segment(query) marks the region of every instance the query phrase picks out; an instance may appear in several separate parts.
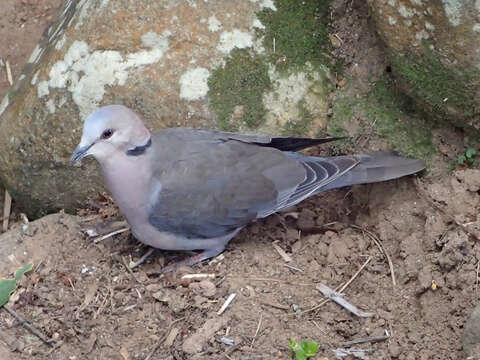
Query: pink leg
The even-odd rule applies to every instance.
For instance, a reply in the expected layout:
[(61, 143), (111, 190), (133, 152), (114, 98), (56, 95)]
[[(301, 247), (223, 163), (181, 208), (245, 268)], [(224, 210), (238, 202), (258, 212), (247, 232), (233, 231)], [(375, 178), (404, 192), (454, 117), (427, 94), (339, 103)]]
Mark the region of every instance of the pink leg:
[(224, 247), (211, 249), (206, 250), (195, 255), (180, 261), (170, 264), (162, 269), (163, 274), (164, 273), (176, 270), (179, 266), (193, 266), (193, 265), (216, 256), (224, 251)]

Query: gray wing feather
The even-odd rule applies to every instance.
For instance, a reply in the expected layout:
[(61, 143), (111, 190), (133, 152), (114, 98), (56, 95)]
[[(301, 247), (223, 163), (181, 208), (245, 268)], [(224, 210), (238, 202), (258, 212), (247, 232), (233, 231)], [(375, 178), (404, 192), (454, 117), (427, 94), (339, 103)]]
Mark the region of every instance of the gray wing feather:
[(305, 171), (298, 162), (285, 156), (281, 151), (266, 147), (261, 147), (235, 140), (217, 141), (213, 138), (193, 137), (161, 132), (152, 137), (152, 152), (159, 155), (152, 157), (152, 166), (154, 170), (154, 180), (162, 185), (156, 197), (150, 200), (149, 213), (149, 222), (159, 229), (189, 237), (215, 237), (224, 235), (254, 220), (258, 215), (276, 207), (278, 195), (295, 189), (305, 178)]
[(354, 157), (340, 157), (328, 158), (310, 157), (295, 153), (286, 153), (286, 155), (296, 159), (304, 168), (306, 172), (306, 176), (305, 180), (289, 193), (286, 193), (283, 197), (279, 197), (277, 201), (276, 207), (269, 210), (258, 215), (259, 218), (268, 216), (282, 209), (295, 205), (313, 195), (318, 189), (326, 186), (344, 175), (358, 164), (359, 160)]

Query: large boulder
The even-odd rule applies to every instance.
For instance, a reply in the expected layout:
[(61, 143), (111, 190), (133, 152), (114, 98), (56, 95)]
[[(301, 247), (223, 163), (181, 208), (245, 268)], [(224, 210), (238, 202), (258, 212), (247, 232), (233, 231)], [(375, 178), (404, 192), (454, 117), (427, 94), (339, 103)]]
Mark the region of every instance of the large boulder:
[(397, 76), (399, 86), (417, 103), (434, 117), (450, 120), (461, 126), (472, 126), (480, 130), (480, 0), (457, 1), (453, 0), (432, 1), (416, 0), (368, 0), (377, 28), (389, 51), (392, 71)]
[(34, 50), (23, 72), (0, 106), (0, 180), (31, 216), (62, 208), (72, 210), (102, 188), (95, 162), (88, 160), (81, 168), (68, 166), (68, 158), (79, 140), (84, 117), (100, 106), (115, 103), (127, 105), (139, 113), (151, 129), (179, 126), (214, 128), (252, 132), (314, 135), (326, 125), (328, 98), (331, 87), (328, 56), (326, 56), (328, 6), (317, 1), (269, 0), (210, 1), (198, 0), (172, 1), (148, 1), (71, 0), (65, 2), (53, 24), (46, 31), (41, 41)]

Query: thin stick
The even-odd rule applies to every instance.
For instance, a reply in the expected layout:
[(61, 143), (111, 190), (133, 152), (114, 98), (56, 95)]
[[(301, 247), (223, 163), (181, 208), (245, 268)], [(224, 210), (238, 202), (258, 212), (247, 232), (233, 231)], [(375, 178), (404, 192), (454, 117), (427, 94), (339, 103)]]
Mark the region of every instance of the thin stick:
[(358, 276), (368, 264), (371, 260), (373, 258), (369, 256), (365, 262), (359, 269), (351, 278), (351, 279), (344, 284), (338, 291), (341, 292), (343, 292)]
[(112, 232), (99, 237), (94, 239), (93, 242), (96, 243), (100, 242), (104, 240), (117, 234), (123, 233), (124, 232), (130, 230), (129, 226)]
[(282, 258), (285, 262), (289, 262), (292, 261), (292, 258), (278, 245), (274, 242), (273, 241), (272, 245), (274, 248)]
[[(343, 292), (354, 280), (360, 273), (368, 264), (371, 260), (373, 258), (369, 257), (368, 257), (364, 264), (360, 267), (358, 271), (354, 274), (350, 280), (346, 282), (343, 286), (339, 286), (334, 290), (336, 291)], [(300, 315), (314, 311), (321, 307), (330, 301), (330, 299), (326, 299), (322, 301), (317, 305), (309, 309), (296, 313), (291, 313), (287, 314), (287, 316), (298, 315)]]
[(8, 191), (5, 189), (4, 209), (3, 214), (3, 230), (5, 233), (8, 229), (10, 213), (11, 213), (11, 207), (12, 199)]
[(476, 276), (475, 289), (475, 293), (477, 293), (479, 281), (480, 264), (480, 261), (477, 262), (476, 271)]
[(215, 279), (216, 275), (212, 273), (211, 274), (203, 273), (198, 273), (196, 274), (186, 274), (181, 277), (182, 280), (196, 280), (211, 279)]
[(150, 352), (146, 357), (145, 360), (149, 360), (155, 353), (162, 344), (167, 338), (174, 324), (185, 319), (185, 317), (183, 317), (172, 321), (167, 329), (164, 334), (162, 338), (158, 341)]
[(391, 337), (390, 336), (386, 334), (386, 335), (371, 337), (362, 338), (350, 341), (344, 342), (342, 345), (342, 347), (349, 347), (353, 345), (356, 345), (371, 342), (378, 342), (387, 340)]
[(128, 272), (129, 272), (136, 282), (141, 284), (141, 281), (139, 281), (129, 265), (127, 263), (124, 257), (122, 255), (121, 260), (122, 258), (122, 264), (124, 265)]
[(389, 255), (385, 249), (382, 243), (375, 234), (359, 226), (354, 224), (350, 224), (351, 227), (360, 231), (368, 236), (375, 244), (379, 249), (380, 252), (386, 257), (389, 267), (391, 273), (392, 283), (395, 288), (396, 285), (396, 278), (393, 266), (393, 263)]
[(260, 313), (260, 317), (255, 334), (251, 342), (250, 348), (253, 348), (253, 346), (258, 334), (262, 323), (263, 313)]
[(7, 79), (11, 87), (13, 85), (13, 81), (10, 65), (8, 61), (6, 61), (6, 65)]
[(3, 309), (6, 311), (17, 320), (19, 321), (22, 326), (40, 339), (47, 345), (52, 346), (52, 342), (56, 342), (52, 339), (48, 339), (38, 330), (26, 320), (18, 314), (13, 310), (6, 306), (3, 306)]
[(301, 269), (287, 264), (284, 264), (284, 266), (292, 270), (294, 270), (302, 273), (305, 272)]
[(224, 303), (220, 309), (217, 313), (217, 315), (221, 315), (227, 308), (233, 300), (235, 298), (236, 294), (237, 293), (232, 293), (227, 299)]
[(284, 310), (288, 311), (290, 308), (289, 306), (273, 303), (262, 300), (261, 299), (261, 304), (264, 305), (272, 307), (277, 309)]
[(342, 293), (336, 291), (323, 284), (318, 284), (316, 289), (320, 291), (323, 295), (357, 316), (363, 318), (372, 317), (376, 314), (372, 312), (365, 312), (359, 309), (354, 305), (349, 302), (344, 298)]
[(130, 261), (129, 268), (132, 269), (136, 267), (145, 262), (145, 260), (151, 256), (156, 250), (156, 248), (150, 247), (149, 247), (146, 253), (137, 261), (136, 262)]

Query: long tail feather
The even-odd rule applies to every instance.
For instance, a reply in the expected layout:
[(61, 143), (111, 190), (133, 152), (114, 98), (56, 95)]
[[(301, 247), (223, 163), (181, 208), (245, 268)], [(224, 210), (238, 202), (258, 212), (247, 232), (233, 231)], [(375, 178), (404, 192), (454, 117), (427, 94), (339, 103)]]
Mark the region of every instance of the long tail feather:
[[(369, 154), (355, 155), (359, 162), (356, 166), (342, 176), (328, 184), (318, 189), (315, 193), (331, 189), (358, 184), (362, 184), (378, 182), (390, 180), (417, 173), (425, 168), (425, 161), (417, 159), (410, 159), (402, 157), (392, 152), (378, 152)], [(329, 158), (334, 161), (339, 157)]]

